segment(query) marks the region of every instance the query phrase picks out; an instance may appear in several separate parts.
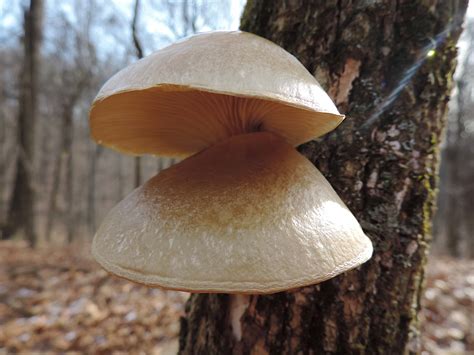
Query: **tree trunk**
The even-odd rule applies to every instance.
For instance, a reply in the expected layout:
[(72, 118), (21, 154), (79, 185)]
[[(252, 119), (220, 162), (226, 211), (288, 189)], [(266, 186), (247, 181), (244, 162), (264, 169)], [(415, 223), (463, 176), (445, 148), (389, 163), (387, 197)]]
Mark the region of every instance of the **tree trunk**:
[[(5, 98), (3, 90), (0, 90), (0, 239), (2, 238), (1, 233), (4, 227), (5, 221), (5, 205), (4, 201), (5, 187), (7, 179), (7, 174), (6, 143), (6, 132), (7, 128), (6, 121), (5, 102)], [(1, 76), (1, 70), (0, 73)]]
[[(474, 79), (470, 74), (474, 68), (469, 54), (464, 59), (460, 66), (456, 81), (457, 93), (453, 113), (450, 117), (447, 132), (447, 137), (443, 156), (441, 180), (441, 187), (438, 201), (444, 200), (445, 205), (440, 208), (435, 220), (435, 226), (442, 230), (446, 239), (445, 244), (450, 255), (457, 257), (469, 255), (469, 240), (472, 239), (469, 214), (471, 210), (469, 204), (471, 200), (472, 183), (471, 168), (472, 154), (469, 141), (470, 135), (467, 129), (471, 113), (470, 103), (472, 99), (470, 79)], [(470, 26), (467, 24), (466, 33), (469, 43), (466, 53), (474, 52), (474, 21)], [(444, 229), (438, 227), (444, 222)]]
[(125, 184), (126, 177), (125, 176), (122, 165), (122, 155), (118, 154), (117, 155), (117, 162), (116, 167), (117, 183), (118, 181), (117, 188), (117, 192), (116, 201), (120, 201), (124, 198)]
[(142, 163), (141, 165), (142, 158), (138, 156), (137, 156), (133, 158), (134, 160), (134, 187), (136, 188), (140, 186), (141, 184), (142, 178), (141, 169)]
[(63, 119), (64, 123), (64, 128), (62, 133), (63, 143), (63, 153), (65, 156), (66, 164), (65, 175), (65, 188), (66, 212), (65, 210), (66, 218), (65, 217), (66, 224), (66, 238), (68, 245), (72, 242), (74, 238), (75, 227), (74, 204), (74, 188), (73, 179), (74, 175), (73, 168), (73, 133), (74, 128), (73, 121), (73, 111), (75, 104), (75, 99), (70, 104), (66, 106)]
[(448, 253), (455, 257), (460, 257), (460, 246), (462, 242), (462, 230), (465, 217), (464, 212), (463, 183), (460, 171), (462, 168), (461, 164), (462, 144), (464, 129), (462, 128), (463, 124), (463, 98), (462, 86), (463, 80), (458, 81), (458, 91), (457, 95), (458, 107), (458, 111), (453, 129), (448, 129), (447, 136), (446, 158), (448, 179), (445, 182), (448, 190), (446, 216), (447, 227), (446, 230), (446, 244)]
[[(242, 29), (270, 39), (295, 55), (329, 92), (338, 106), (348, 117), (338, 129), (322, 138), (300, 147), (300, 151), (320, 169), (356, 216), (375, 246), (374, 257), (361, 267), (320, 284), (291, 292), (265, 296), (193, 295), (187, 303), (187, 317), (182, 319), (179, 351), (183, 354), (267, 354), (391, 354), (414, 353), (419, 350), (417, 319), (430, 231), (438, 162), (438, 144), (444, 125), (456, 55), (455, 45), (461, 30), (461, 22), (467, 6), (467, 0), (441, 1), (319, 1), (253, 0), (248, 3), (242, 18)], [(235, 312), (241, 304), (242, 316)]]
[(45, 237), (47, 242), (51, 242), (52, 232), (56, 215), (57, 207), (57, 198), (59, 190), (60, 179), (62, 154), (61, 153), (61, 149), (58, 149), (53, 165), (52, 178), (52, 187), (49, 196), (46, 219), (47, 217), (45, 232)]
[(48, 205), (47, 220), (45, 234), (47, 242), (51, 241), (51, 236), (55, 218), (57, 214), (57, 200), (60, 188), (60, 184), (62, 167), (64, 166), (64, 188), (66, 207), (65, 215), (66, 233), (66, 242), (71, 243), (74, 238), (74, 232), (76, 223), (74, 213), (73, 178), (73, 159), (72, 155), (73, 133), (73, 111), (79, 94), (74, 94), (63, 106), (61, 121), (61, 139), (54, 162), (53, 174), (53, 182)]
[(23, 66), (20, 76), (20, 97), (19, 101), (18, 136), (19, 153), (18, 157), (12, 197), (7, 219), (7, 224), (2, 234), (4, 239), (9, 239), (19, 230), (23, 230), (30, 246), (34, 246), (37, 241), (35, 228), (34, 213), (35, 193), (33, 175), (35, 123), (37, 119), (37, 90), (39, 57), (41, 37), (41, 29), (43, 6), (43, 0), (31, 0), (29, 8), (25, 10), (24, 21), (24, 59)]
[(158, 157), (157, 160), (157, 173), (161, 172), (164, 168), (164, 161), (162, 157)]
[[(137, 27), (140, 10), (140, 0), (135, 0), (134, 7), (133, 17), (131, 26), (132, 32), (132, 38), (136, 52), (137, 59), (143, 58), (143, 49), (140, 40), (139, 40)], [(140, 187), (142, 179), (142, 175), (141, 171), (142, 163), (141, 157), (136, 156), (138, 157), (134, 157), (134, 187)]]
[(96, 184), (97, 166), (97, 162), (103, 150), (102, 146), (96, 145), (92, 150), (91, 154), (88, 177), (88, 185), (89, 185), (87, 201), (87, 224), (89, 228), (89, 232), (92, 237), (97, 229), (96, 222)]

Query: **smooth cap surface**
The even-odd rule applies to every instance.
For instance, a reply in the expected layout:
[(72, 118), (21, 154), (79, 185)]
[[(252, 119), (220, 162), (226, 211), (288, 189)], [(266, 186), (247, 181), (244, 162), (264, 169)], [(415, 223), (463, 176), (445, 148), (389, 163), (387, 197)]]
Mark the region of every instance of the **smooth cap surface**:
[(234, 135), (259, 131), (266, 131), (276, 133), (295, 146), (320, 136), (335, 128), (344, 118), (315, 79), (296, 58), (274, 43), (253, 34), (238, 31), (234, 32), (213, 32), (196, 35), (160, 50), (118, 72), (103, 86), (95, 99), (90, 112), (91, 135), (100, 143), (124, 152), (134, 154), (152, 154), (172, 156), (187, 156)]
[(372, 245), (354, 217), (319, 171), (284, 140), (268, 132), (234, 136), (224, 143), (216, 145), (165, 170), (134, 191), (114, 208), (105, 219), (94, 238), (92, 251), (97, 261), (108, 271), (130, 280), (147, 285), (194, 292), (251, 293), (271, 293), (321, 282), (359, 265), (369, 259), (372, 253)]

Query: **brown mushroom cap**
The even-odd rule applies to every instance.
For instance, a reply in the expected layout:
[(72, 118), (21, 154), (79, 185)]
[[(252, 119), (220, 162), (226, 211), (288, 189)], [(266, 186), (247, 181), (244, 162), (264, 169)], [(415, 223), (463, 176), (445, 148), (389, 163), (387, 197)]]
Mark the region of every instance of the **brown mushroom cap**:
[(273, 132), (286, 139), (290, 144), (295, 146), (322, 135), (335, 128), (345, 118), (337, 110), (332, 101), (314, 78), (296, 58), (277, 45), (256, 35), (238, 31), (234, 32), (214, 32), (197, 35), (171, 45), (123, 69), (106, 82), (95, 99), (90, 114), (91, 135), (100, 143), (126, 153), (137, 154), (152, 154), (172, 156), (189, 156), (233, 135), (262, 131)]
[(97, 261), (107, 270), (122, 277), (147, 285), (196, 292), (253, 293), (271, 293), (321, 282), (359, 265), (369, 259), (372, 253), (372, 246), (354, 217), (319, 171), (283, 139), (270, 133), (255, 133), (235, 136), (203, 151), (162, 172), (134, 191), (108, 214), (95, 236), (92, 250)]

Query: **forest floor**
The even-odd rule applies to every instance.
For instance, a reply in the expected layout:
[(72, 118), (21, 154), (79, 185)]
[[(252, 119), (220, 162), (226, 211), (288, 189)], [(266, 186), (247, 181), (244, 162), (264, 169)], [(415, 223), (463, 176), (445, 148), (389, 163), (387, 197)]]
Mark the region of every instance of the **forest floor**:
[[(110, 276), (98, 267), (81, 248), (62, 248), (30, 250), (25, 244), (18, 242), (0, 242), (0, 354), (42, 352), (112, 353), (117, 352), (152, 354), (174, 354), (178, 346), (179, 318), (184, 314), (184, 304), (189, 294), (147, 288)], [(474, 298), (474, 261), (458, 260), (436, 257), (429, 263), (421, 317), (422, 346), (425, 354), (474, 354), (473, 316)]]

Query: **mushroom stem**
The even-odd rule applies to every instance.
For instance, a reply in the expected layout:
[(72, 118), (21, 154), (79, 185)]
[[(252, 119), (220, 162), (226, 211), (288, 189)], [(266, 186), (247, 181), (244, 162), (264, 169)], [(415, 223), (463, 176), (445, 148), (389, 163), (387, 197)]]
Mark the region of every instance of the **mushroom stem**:
[(233, 335), (237, 341), (240, 341), (242, 337), (242, 333), (241, 318), (245, 312), (249, 305), (250, 296), (241, 294), (231, 294), (229, 303), (230, 311), (230, 321)]

